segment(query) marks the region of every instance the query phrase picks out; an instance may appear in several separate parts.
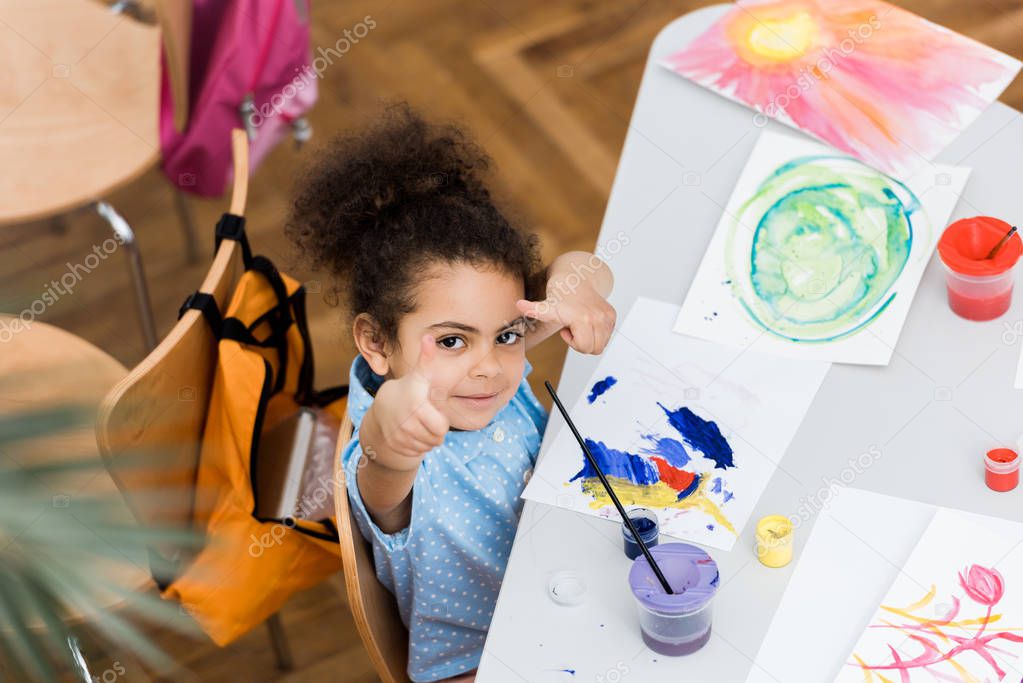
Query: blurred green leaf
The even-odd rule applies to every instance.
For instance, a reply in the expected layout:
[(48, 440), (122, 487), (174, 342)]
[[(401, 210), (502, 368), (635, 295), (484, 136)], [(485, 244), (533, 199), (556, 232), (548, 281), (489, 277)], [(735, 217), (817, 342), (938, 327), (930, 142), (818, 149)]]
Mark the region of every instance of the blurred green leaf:
[[(62, 672), (75, 672), (81, 678), (81, 667), (69, 644), (77, 642), (76, 630), (87, 627), (111, 651), (129, 651), (147, 667), (164, 674), (172, 672), (189, 677), (142, 629), (145, 625), (197, 634), (194, 625), (182, 618), (178, 604), (161, 599), (154, 588), (148, 592), (135, 585), (121, 585), (111, 567), (133, 567), (139, 575), (148, 574), (149, 547), (158, 547), (188, 553), (201, 547), (202, 538), (189, 528), (151, 528), (138, 525), (128, 513), (126, 505), (116, 488), (107, 494), (88, 493), (89, 474), (107, 476), (100, 459), (76, 457), (75, 453), (31, 453), (33, 440), (46, 440), (52, 450), (53, 437), (70, 430), (80, 430), (91, 426), (91, 412), (74, 405), (0, 417), (0, 660), (0, 679), (6, 669), (17, 680), (58, 681)], [(153, 468), (159, 457), (151, 454), (119, 455), (119, 467)], [(181, 500), (170, 488), (152, 491), (153, 499)], [(96, 596), (123, 600), (114, 613)], [(87, 614), (88, 626), (79, 627), (71, 616)], [(70, 481), (80, 484), (68, 491)]]

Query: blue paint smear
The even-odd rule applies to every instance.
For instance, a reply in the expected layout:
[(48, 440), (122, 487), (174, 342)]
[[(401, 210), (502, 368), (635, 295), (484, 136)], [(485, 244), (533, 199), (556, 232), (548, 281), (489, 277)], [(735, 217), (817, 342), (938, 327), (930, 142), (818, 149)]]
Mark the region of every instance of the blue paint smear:
[(687, 444), (699, 451), (706, 457), (714, 461), (716, 469), (725, 469), (735, 466), (733, 459), (733, 450), (721, 433), (715, 422), (703, 419), (684, 406), (672, 411), (667, 408), (662, 404), (658, 403), (667, 416), (670, 424), (680, 433)]
[(713, 524), (707, 524), (706, 527), (708, 531), (714, 531), (715, 527)]
[(734, 498), (734, 493), (723, 488), (723, 481), (721, 477), (717, 477), (712, 481), (711, 493), (723, 494), (723, 503), (727, 503)]
[(702, 476), (698, 474), (693, 478), (693, 480), (688, 487), (679, 492), (676, 500), (682, 500), (684, 499), (693, 493), (698, 489)]
[(691, 458), (682, 443), (674, 439), (650, 434), (642, 437), (654, 445), (652, 447), (643, 449), (642, 452), (646, 454), (659, 456), (665, 459), (668, 463), (677, 468), (682, 468), (690, 462)]
[(572, 669), (563, 669), (557, 671), (562, 672), (568, 673), (573, 676), (575, 676), (576, 672), (576, 670)]
[[(600, 468), (606, 476), (612, 476), (624, 479), (636, 484), (647, 485), (656, 484), (660, 479), (659, 474), (653, 463), (638, 455), (610, 448), (602, 442), (595, 442), (589, 438), (584, 442)], [(582, 469), (569, 480), (574, 481), (581, 478), (596, 477), (597, 473), (593, 470), (587, 458)]]
[(604, 379), (597, 381), (592, 387), (587, 399), (590, 404), (594, 403), (598, 397), (605, 393), (613, 386), (617, 383), (617, 379), (613, 376), (609, 376)]

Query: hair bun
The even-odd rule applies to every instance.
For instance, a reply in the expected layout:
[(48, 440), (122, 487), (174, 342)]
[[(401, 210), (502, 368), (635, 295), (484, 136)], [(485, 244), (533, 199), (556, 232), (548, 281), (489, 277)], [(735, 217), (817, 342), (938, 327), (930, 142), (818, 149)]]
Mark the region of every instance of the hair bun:
[(482, 178), (490, 163), (487, 155), (456, 126), (428, 124), (405, 103), (389, 107), (372, 125), (360, 132), (335, 139), (317, 157), (299, 179), (286, 233), (314, 268), (328, 270), (334, 279), (333, 293), (342, 293), (352, 316), (366, 314), (386, 340), (395, 340), (401, 317), (416, 307), (416, 285), (434, 263), (481, 265), (521, 281), (526, 298), (542, 296), (537, 238), (514, 225), (487, 191)]
[(451, 196), (477, 201), (490, 198), (482, 177), (491, 164), (488, 155), (453, 124), (429, 124), (405, 102), (388, 106), (377, 120), (367, 128), (334, 139), (321, 151), (297, 184), (291, 215), (285, 228), (287, 234), (316, 267), (328, 266), (336, 275), (350, 268), (355, 245), (368, 235), (401, 224), (403, 216), (417, 205)]

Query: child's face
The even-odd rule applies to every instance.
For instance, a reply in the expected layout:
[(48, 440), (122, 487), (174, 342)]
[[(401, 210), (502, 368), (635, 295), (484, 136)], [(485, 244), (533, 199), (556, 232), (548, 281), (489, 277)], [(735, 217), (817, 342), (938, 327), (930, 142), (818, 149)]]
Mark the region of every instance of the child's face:
[(430, 392), (433, 402), (448, 418), (454, 429), (475, 430), (485, 427), (515, 394), (523, 374), (525, 359), (525, 322), (515, 303), (524, 297), (524, 285), (520, 280), (498, 270), (463, 264), (445, 264), (431, 267), (431, 273), (416, 290), (416, 310), (401, 319), (398, 330), (399, 347), (390, 358), (391, 377), (399, 378), (418, 365), (423, 335), (430, 334), (437, 340), (437, 352), (430, 365), (430, 376), (434, 384)]

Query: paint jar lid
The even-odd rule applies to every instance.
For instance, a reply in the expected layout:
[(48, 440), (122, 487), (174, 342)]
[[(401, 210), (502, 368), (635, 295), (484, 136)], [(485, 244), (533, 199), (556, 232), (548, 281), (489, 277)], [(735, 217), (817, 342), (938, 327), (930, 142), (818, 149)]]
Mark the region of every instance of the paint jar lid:
[(782, 515), (768, 515), (759, 520), (756, 527), (756, 537), (758, 542), (765, 545), (776, 545), (791, 540), (793, 525), (790, 519)]
[(586, 585), (578, 571), (565, 570), (555, 573), (549, 580), (547, 589), (549, 598), (559, 605), (568, 606), (578, 606), (585, 600)]
[(1010, 224), (993, 217), (980, 216), (956, 221), (947, 227), (939, 240), (938, 249), (941, 260), (949, 269), (959, 274), (975, 276), (993, 276), (998, 275), (1012, 268), (1023, 253), (1023, 242), (1018, 234), (1013, 235), (999, 251), (993, 259), (985, 259), (987, 254), (1011, 228)]
[(629, 574), (630, 587), (638, 602), (648, 609), (663, 613), (679, 615), (698, 611), (706, 607), (716, 592), (719, 582), (719, 574), (716, 562), (703, 550), (687, 543), (666, 543), (650, 549), (651, 553), (674, 592), (671, 596), (665, 592), (645, 556), (640, 556), (634, 561)]
[(990, 471), (997, 474), (1004, 474), (1013, 472), (1018, 470), (1020, 466), (1020, 459), (1016, 451), (1006, 448), (997, 448), (987, 452), (985, 459), (986, 468)]

